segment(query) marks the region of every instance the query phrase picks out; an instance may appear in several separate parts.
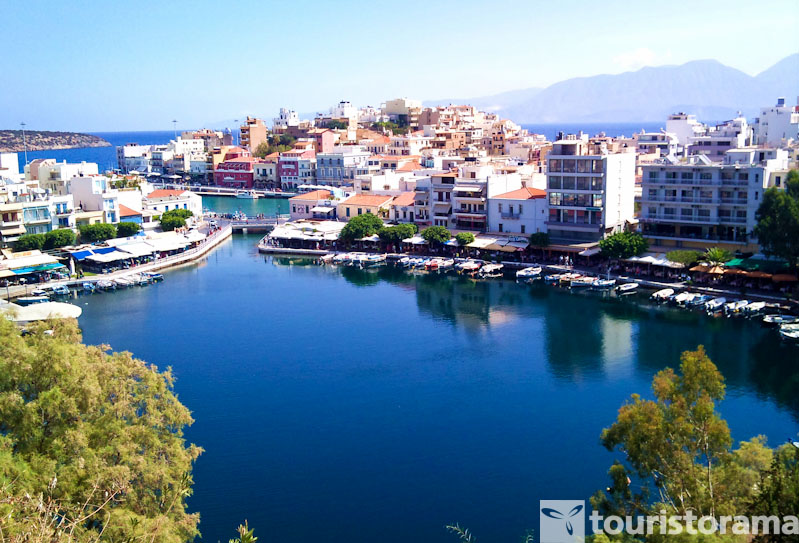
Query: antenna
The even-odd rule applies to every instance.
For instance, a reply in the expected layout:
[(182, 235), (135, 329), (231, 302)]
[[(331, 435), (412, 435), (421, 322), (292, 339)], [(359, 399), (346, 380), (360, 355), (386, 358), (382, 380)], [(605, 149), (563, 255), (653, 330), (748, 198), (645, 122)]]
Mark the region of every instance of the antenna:
[(24, 149), (24, 153), (25, 165), (29, 164), (28, 163), (27, 151), (26, 136), (25, 131), (26, 123), (21, 121), (20, 125), (22, 128), (23, 143)]

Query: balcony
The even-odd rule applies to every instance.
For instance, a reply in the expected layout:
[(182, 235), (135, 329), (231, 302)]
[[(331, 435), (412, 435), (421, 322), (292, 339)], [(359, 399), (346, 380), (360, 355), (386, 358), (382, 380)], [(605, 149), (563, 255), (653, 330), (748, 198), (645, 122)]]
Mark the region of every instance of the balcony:
[(521, 214), (519, 213), (507, 212), (502, 212), (501, 214), (501, 218), (503, 219), (507, 219), (516, 220), (521, 218)]
[(642, 216), (642, 221), (647, 222), (668, 222), (689, 223), (708, 224), (716, 221), (710, 216), (704, 216), (692, 215), (688, 216), (675, 214), (668, 214), (663, 213), (659, 214), (649, 214)]
[(747, 199), (734, 198), (736, 199), (728, 198), (721, 198), (720, 201), (723, 204), (741, 205), (745, 205), (749, 204)]

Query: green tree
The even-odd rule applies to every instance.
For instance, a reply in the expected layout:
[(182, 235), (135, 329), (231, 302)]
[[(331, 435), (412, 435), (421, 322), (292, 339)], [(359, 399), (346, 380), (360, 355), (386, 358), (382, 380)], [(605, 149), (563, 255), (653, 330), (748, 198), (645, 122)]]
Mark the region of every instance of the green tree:
[(666, 256), (669, 261), (681, 264), (686, 267), (688, 267), (699, 261), (702, 256), (702, 253), (698, 251), (688, 250), (675, 250), (667, 253)]
[(166, 213), (162, 215), (160, 221), (161, 229), (166, 232), (167, 231), (172, 231), (178, 228), (186, 227), (186, 222), (184, 218), (176, 215), (167, 215)]
[[(191, 415), (174, 394), (171, 371), (162, 372), (127, 353), (109, 353), (107, 347), (83, 346), (76, 320), (61, 320), (31, 324), (25, 337), (12, 322), (0, 318), (0, 491), (0, 524), (4, 541), (33, 541), (37, 542), (144, 541), (155, 543), (180, 543), (193, 540), (198, 534), (199, 515), (186, 512), (186, 499), (192, 492), (191, 468), (201, 449), (184, 441), (183, 429), (192, 423)], [(64, 524), (71, 532), (62, 532)]]
[(258, 537), (254, 536), (254, 529), (249, 529), (246, 519), (244, 524), (239, 526), (237, 530), (239, 536), (238, 538), (229, 540), (229, 543), (255, 543), (258, 539)]
[(648, 243), (639, 232), (618, 232), (600, 241), (599, 246), (602, 255), (607, 258), (616, 259), (628, 258), (642, 254), (648, 249)]
[(103, 241), (117, 237), (116, 236), (116, 228), (113, 224), (101, 223), (96, 223), (98, 224), (85, 225), (79, 227), (80, 238), (81, 242), (91, 243)]
[(375, 234), (384, 226), (382, 220), (378, 217), (370, 213), (365, 213), (351, 218), (341, 231), (340, 238), (346, 241), (354, 241)]
[(44, 247), (46, 239), (44, 234), (22, 234), (15, 243), (14, 246), (15, 251), (19, 251), (40, 250)]
[(544, 250), (545, 248), (549, 247), (551, 242), (550, 235), (546, 232), (537, 232), (530, 235), (529, 239), (529, 243), (530, 247), (535, 247), (541, 249), (542, 256), (543, 258)]
[(345, 122), (338, 120), (334, 119), (326, 122), (326, 128), (331, 129), (343, 130), (348, 128), (350, 126)]
[(171, 210), (168, 210), (163, 213), (161, 217), (162, 218), (166, 216), (171, 218), (172, 216), (187, 219), (193, 216), (193, 212), (189, 210), (185, 209), (175, 209)]
[(270, 136), (266, 142), (263, 142), (257, 146), (253, 154), (259, 158), (263, 158), (275, 152), (285, 152), (291, 150), (296, 142), (296, 138), (287, 134), (283, 134)]
[(756, 213), (756, 225), (753, 232), (765, 254), (782, 258), (788, 261), (792, 267), (799, 266), (799, 170), (791, 170), (786, 178), (785, 190), (773, 187), (765, 191), (762, 201)]
[[(753, 515), (774, 515), (783, 518), (789, 515), (796, 515), (799, 510), (799, 447), (787, 443), (773, 454), (772, 464), (757, 483), (761, 491), (753, 499), (749, 513)], [(799, 535), (783, 534), (779, 540), (788, 543), (794, 543), (799, 542)], [(760, 542), (767, 542), (771, 541), (768, 537), (760, 536), (753, 540)]]
[(399, 224), (394, 226), (382, 227), (376, 232), (380, 237), (381, 241), (388, 243), (399, 243), (404, 239), (410, 238), (418, 231), (418, 227), (414, 224)]
[(716, 247), (711, 247), (713, 248), (708, 248), (702, 258), (712, 266), (719, 266), (727, 262), (732, 259), (732, 254), (728, 251), (724, 249)]
[(134, 222), (120, 222), (117, 226), (117, 237), (129, 237), (135, 235), (141, 229), (140, 225)]
[(455, 237), (457, 244), (462, 247), (474, 242), (475, 238), (474, 234), (470, 232), (460, 232)]
[(442, 226), (432, 226), (421, 231), (420, 236), (431, 245), (440, 245), (445, 243), (451, 239), (451, 235), (449, 230)]
[(76, 236), (75, 234), (71, 229), (63, 228), (50, 231), (45, 234), (45, 238), (44, 249), (53, 249), (75, 244)]

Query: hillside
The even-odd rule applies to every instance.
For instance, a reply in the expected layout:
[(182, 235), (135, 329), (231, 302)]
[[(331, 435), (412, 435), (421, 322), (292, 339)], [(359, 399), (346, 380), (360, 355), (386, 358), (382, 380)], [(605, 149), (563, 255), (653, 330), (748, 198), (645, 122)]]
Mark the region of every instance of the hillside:
[(78, 148), (111, 146), (109, 142), (97, 136), (86, 134), (70, 132), (40, 131), (25, 130), (25, 145), (23, 141), (23, 135), (21, 130), (0, 130), (0, 152), (23, 152), (27, 146), (27, 151)]
[(495, 111), (504, 117), (523, 123), (581, 122), (647, 122), (664, 120), (668, 114), (678, 111), (686, 111), (704, 119), (722, 119), (732, 117), (739, 111), (751, 117), (762, 107), (774, 104), (778, 96), (785, 96), (789, 104), (794, 102), (799, 92), (799, 53), (788, 57), (754, 77), (714, 60), (699, 60), (680, 65), (646, 67), (636, 71), (613, 75), (573, 78), (556, 83), (544, 89), (535, 88), (512, 91), (496, 95), (462, 100), (435, 100), (429, 104), (468, 103)]

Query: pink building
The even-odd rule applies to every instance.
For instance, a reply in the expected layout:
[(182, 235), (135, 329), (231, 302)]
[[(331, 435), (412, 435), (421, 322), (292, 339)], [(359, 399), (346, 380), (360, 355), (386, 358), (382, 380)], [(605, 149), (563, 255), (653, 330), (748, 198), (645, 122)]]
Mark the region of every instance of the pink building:
[(233, 158), (227, 159), (218, 165), (214, 173), (214, 181), (217, 186), (221, 186), (244, 189), (252, 189), (254, 181), (254, 163), (258, 160), (250, 156), (240, 156)]
[(315, 152), (312, 150), (292, 150), (281, 154), (277, 164), (277, 171), (278, 181), (284, 190), (293, 190), (303, 184), (313, 183), (315, 180), (315, 173), (316, 165)]

